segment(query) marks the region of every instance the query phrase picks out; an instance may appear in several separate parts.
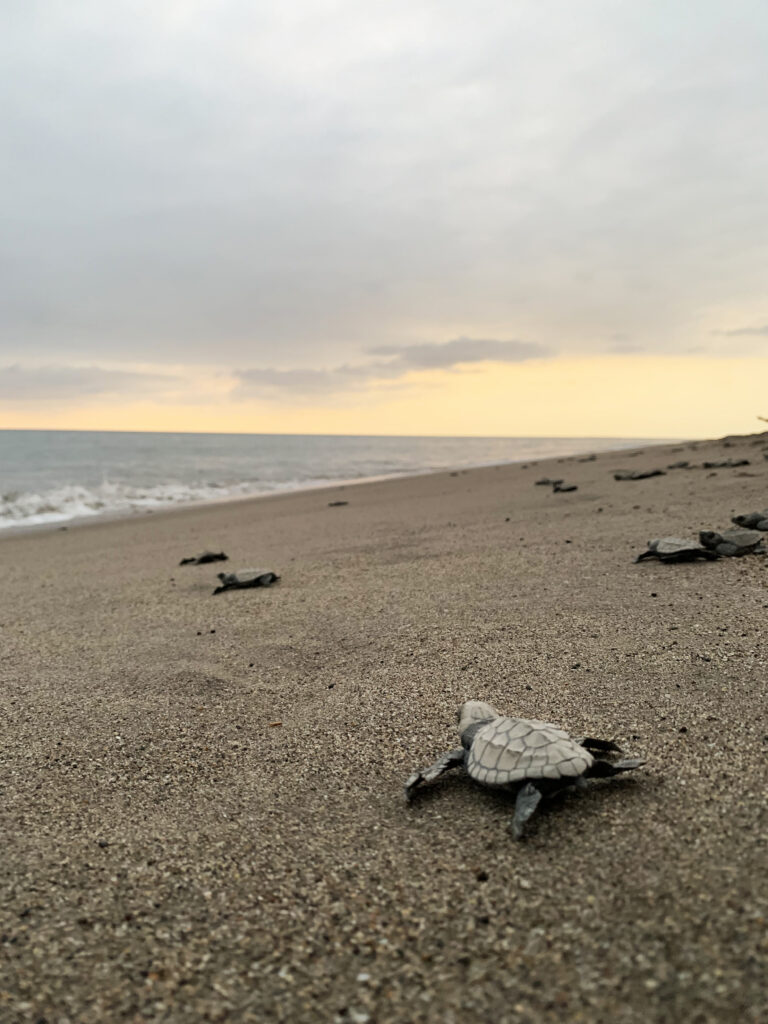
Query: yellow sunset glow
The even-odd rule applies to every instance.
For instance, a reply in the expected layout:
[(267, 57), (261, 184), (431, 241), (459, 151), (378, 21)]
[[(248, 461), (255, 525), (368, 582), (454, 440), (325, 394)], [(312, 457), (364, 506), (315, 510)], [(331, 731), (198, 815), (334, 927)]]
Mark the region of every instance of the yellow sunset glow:
[(627, 355), (539, 360), (516, 364), (485, 364), (465, 367), (458, 372), (414, 372), (401, 379), (326, 398), (236, 399), (229, 395), (230, 382), (219, 377), (205, 394), (199, 373), (194, 373), (193, 401), (180, 401), (178, 383), (161, 396), (137, 400), (128, 395), (65, 403), (7, 403), (0, 413), (0, 428), (339, 434), (520, 436), (702, 437), (759, 430), (757, 415), (768, 415), (768, 358), (659, 357)]

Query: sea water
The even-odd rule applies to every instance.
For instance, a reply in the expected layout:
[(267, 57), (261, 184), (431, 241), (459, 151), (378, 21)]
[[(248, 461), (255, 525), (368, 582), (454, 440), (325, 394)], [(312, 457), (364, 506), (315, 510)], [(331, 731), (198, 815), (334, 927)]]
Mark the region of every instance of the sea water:
[(303, 435), (0, 430), (0, 528), (59, 523), (80, 517), (134, 513), (185, 504), (207, 502), (377, 478), (522, 461), (650, 444), (645, 439), (337, 436)]

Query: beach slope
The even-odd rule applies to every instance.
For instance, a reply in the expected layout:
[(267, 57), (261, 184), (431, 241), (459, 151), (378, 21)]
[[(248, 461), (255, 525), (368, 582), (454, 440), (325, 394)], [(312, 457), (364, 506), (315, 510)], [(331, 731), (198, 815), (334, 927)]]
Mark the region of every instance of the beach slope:
[[(0, 659), (0, 1021), (82, 1024), (123, 1021), (460, 1022), (759, 1022), (768, 1019), (768, 810), (768, 719), (765, 633), (768, 559), (757, 555), (693, 564), (632, 563), (651, 537), (729, 527), (732, 514), (768, 507), (768, 435), (624, 452), (361, 484), (1, 538)], [(508, 837), (512, 801), (451, 772), (406, 807), (402, 788), (407, 775), (457, 744), (455, 710), (469, 697), (489, 701), (505, 713), (553, 721), (574, 733), (612, 738), (648, 765), (633, 774), (554, 799), (533, 819), (522, 843)], [(217, 570), (253, 566), (276, 571), (283, 579), (273, 587), (212, 595)], [(614, 471), (665, 468), (681, 460), (696, 466), (637, 481), (614, 481)], [(230, 554), (226, 565), (177, 566), (206, 547)], [(535, 480), (560, 476), (579, 490), (557, 494)], [(731, 458), (748, 466), (704, 470), (701, 463)]]

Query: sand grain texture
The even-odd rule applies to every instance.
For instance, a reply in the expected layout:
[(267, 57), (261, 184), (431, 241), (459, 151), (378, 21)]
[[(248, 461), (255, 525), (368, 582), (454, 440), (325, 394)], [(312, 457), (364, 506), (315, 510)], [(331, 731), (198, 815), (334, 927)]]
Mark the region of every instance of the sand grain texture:
[[(651, 537), (728, 526), (731, 515), (768, 505), (767, 436), (624, 453), (382, 482), (18, 535), (0, 540), (4, 582), (0, 610), (0, 827), (0, 1021), (81, 1024), (122, 1021), (461, 1022), (761, 1022), (768, 1019), (768, 862), (766, 660), (767, 559), (757, 556), (678, 566), (631, 562)], [(487, 700), (506, 713), (547, 719), (574, 732), (614, 738), (649, 764), (636, 774), (556, 799), (531, 821), (526, 841), (514, 844), (505, 831), (513, 802), (452, 772), (406, 807), (401, 789), (408, 774), (456, 744), (455, 709), (467, 697)], [(216, 566), (177, 567), (182, 555), (208, 547), (229, 552), (231, 569), (258, 564), (282, 574), (279, 585), (212, 596)], [(613, 472), (728, 457), (752, 459), (748, 470), (679, 470), (641, 481), (614, 482)], [(557, 495), (533, 482), (543, 475), (563, 477), (579, 491)]]

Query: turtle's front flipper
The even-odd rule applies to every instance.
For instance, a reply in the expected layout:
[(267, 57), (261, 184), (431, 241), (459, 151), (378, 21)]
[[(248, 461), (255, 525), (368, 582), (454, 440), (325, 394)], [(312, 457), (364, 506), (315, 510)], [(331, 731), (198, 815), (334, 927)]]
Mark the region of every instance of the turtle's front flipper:
[(446, 771), (463, 764), (465, 756), (465, 751), (463, 747), (444, 753), (433, 765), (421, 772), (414, 772), (407, 780), (405, 786), (406, 799), (411, 801), (417, 787), (423, 782), (433, 781)]
[(509, 829), (516, 840), (521, 838), (524, 825), (535, 811), (542, 797), (541, 791), (529, 782), (519, 790), (516, 801), (514, 817), (510, 825)]

